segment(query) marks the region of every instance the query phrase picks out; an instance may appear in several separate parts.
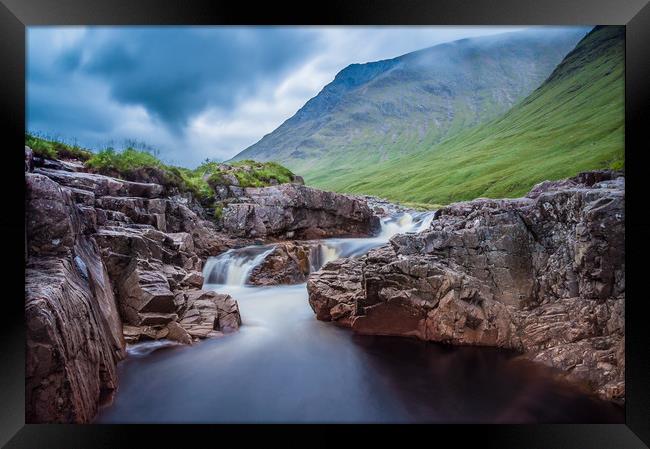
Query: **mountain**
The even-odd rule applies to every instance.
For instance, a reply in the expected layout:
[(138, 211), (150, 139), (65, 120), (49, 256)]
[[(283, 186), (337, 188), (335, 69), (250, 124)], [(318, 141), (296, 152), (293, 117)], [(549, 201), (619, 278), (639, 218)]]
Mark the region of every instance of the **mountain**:
[(313, 179), (314, 184), (338, 191), (367, 193), (386, 197), (393, 200), (440, 204), (480, 197), (516, 197), (524, 194), (537, 182), (574, 176), (581, 171), (605, 168), (620, 169), (624, 167), (624, 66), (625, 32), (622, 26), (596, 27), (585, 36), (536, 90), (506, 113), (489, 122), (461, 132), (438, 144), (388, 163), (375, 164), (358, 170), (353, 174), (335, 172)]
[(384, 61), (350, 65), (337, 74), (334, 80), (277, 129), (237, 155), (232, 160), (248, 159), (277, 161), (304, 175), (307, 182), (319, 186), (325, 186), (321, 179), (333, 172), (354, 174), (358, 169), (426, 149), (464, 129), (499, 116), (539, 86), (563, 58), (587, 32), (588, 28), (558, 28), (537, 29), (462, 40), (443, 44)]

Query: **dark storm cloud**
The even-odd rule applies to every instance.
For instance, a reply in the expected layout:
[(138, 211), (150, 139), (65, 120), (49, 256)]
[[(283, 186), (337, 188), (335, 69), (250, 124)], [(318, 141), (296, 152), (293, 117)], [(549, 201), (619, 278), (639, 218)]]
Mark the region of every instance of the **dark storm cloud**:
[(127, 140), (143, 141), (158, 149), (164, 161), (193, 167), (208, 157), (225, 161), (277, 127), (323, 88), (345, 65), (390, 58), (439, 43), (467, 37), (499, 33), (513, 29), (490, 27), (126, 27), (28, 27), (27, 39), (27, 129), (96, 149), (109, 145), (118, 147)]
[(107, 83), (112, 97), (120, 103), (143, 106), (154, 116), (163, 120), (174, 128), (179, 129), (186, 124), (189, 118), (209, 106), (225, 109), (232, 107), (240, 96), (252, 93), (262, 80), (267, 82), (282, 75), (312, 50), (314, 39), (308, 30), (267, 28), (254, 29), (227, 28), (159, 28), (93, 29), (75, 47), (69, 48), (64, 52), (58, 66), (61, 70), (76, 71), (99, 78)]

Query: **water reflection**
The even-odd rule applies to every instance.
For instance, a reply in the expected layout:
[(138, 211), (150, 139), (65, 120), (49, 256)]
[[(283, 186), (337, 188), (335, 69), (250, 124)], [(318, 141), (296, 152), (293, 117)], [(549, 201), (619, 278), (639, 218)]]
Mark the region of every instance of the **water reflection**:
[(366, 360), (376, 375), (385, 380), (407, 408), (408, 412), (414, 422), (467, 423), (521, 423), (540, 422), (549, 423), (580, 422), (600, 423), (624, 421), (622, 408), (587, 395), (576, 387), (560, 380), (554, 371), (523, 359), (512, 352), (491, 348), (467, 347), (454, 347), (395, 337), (355, 336), (351, 340), (366, 351)]
[(241, 331), (225, 338), (204, 341), (191, 347), (177, 346), (158, 350), (143, 358), (130, 357), (119, 366), (120, 387), (113, 405), (102, 410), (97, 422), (110, 423), (233, 423), (238, 422), (263, 423), (308, 422), (343, 423), (393, 422), (623, 422), (622, 410), (584, 395), (555, 381), (540, 367), (515, 361), (510, 353), (486, 348), (455, 348), (403, 338), (359, 336), (332, 324), (317, 321), (308, 305), (306, 289), (303, 285), (282, 287), (211, 286), (214, 290), (227, 291), (239, 301), (243, 322)]

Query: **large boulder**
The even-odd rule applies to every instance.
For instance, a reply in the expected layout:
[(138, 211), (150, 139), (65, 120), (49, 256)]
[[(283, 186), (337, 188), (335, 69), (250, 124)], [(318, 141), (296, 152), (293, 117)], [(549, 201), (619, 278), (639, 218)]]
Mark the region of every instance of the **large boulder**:
[(304, 242), (283, 242), (276, 244), (273, 250), (260, 264), (253, 268), (248, 279), (248, 283), (254, 285), (271, 285), (294, 284), (306, 282), (308, 276), (311, 268), (311, 253), (315, 245), (314, 243)]
[(74, 244), (76, 234), (81, 227), (74, 203), (70, 194), (60, 188), (58, 184), (44, 175), (26, 173), (26, 224), (28, 239), (28, 251), (32, 254), (58, 254), (67, 253)]
[(308, 286), (311, 305), (318, 319), (335, 321), (362, 333), (413, 336), (426, 340), (458, 344), (495, 346), (520, 350), (532, 359), (560, 369), (571, 379), (585, 383), (601, 397), (617, 400), (624, 399), (624, 301), (625, 281), (624, 258), (624, 178), (613, 172), (595, 172), (556, 182), (546, 182), (535, 186), (527, 198), (503, 200), (480, 199), (452, 205), (439, 210), (429, 229), (418, 234), (396, 235), (387, 245), (371, 251), (364, 257), (333, 261), (309, 277)]
[(43, 168), (35, 169), (35, 173), (40, 173), (50, 178), (62, 186), (73, 187), (84, 190), (92, 191), (97, 196), (125, 196), (151, 198), (157, 198), (162, 194), (163, 190), (159, 184), (148, 183), (132, 182), (102, 175), (80, 172), (75, 172)]
[(181, 316), (179, 324), (191, 337), (198, 338), (212, 337), (234, 332), (239, 328), (241, 321), (237, 302), (229, 295), (216, 293), (212, 291), (196, 290), (181, 291), (176, 296), (177, 308)]
[(162, 264), (154, 260), (139, 259), (133, 258), (120, 277), (116, 282), (121, 314), (125, 323), (137, 325), (165, 325), (169, 322), (179, 319), (175, 311), (174, 295), (170, 289), (168, 281), (162, 270)]
[(283, 184), (283, 185), (258, 188), (245, 188), (245, 202), (228, 204), (223, 210), (222, 224), (225, 231), (237, 236), (263, 239), (276, 238), (299, 239), (311, 239), (340, 236), (355, 237), (372, 235), (380, 229), (379, 220), (365, 202), (345, 195), (313, 189), (299, 184)]

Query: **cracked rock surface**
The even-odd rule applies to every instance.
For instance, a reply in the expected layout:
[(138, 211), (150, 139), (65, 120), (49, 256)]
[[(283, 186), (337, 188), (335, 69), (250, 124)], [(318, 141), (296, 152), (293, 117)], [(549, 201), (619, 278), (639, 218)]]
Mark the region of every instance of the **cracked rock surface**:
[(201, 271), (204, 258), (231, 248), (237, 241), (217, 231), (216, 227), (190, 208), (191, 198), (166, 194), (160, 184), (128, 181), (79, 171), (70, 164), (54, 164), (49, 168), (26, 163), (26, 255), (25, 304), (27, 332), (26, 361), (26, 422), (62, 422), (85, 423), (93, 419), (100, 404), (110, 400), (118, 384), (115, 364), (126, 356), (126, 344), (146, 340), (168, 338), (190, 345), (196, 339), (220, 336), (237, 330), (241, 321), (236, 301), (229, 296), (201, 290), (203, 279)]
[(318, 319), (336, 322), (364, 334), (411, 336), (426, 340), (462, 345), (481, 345), (516, 349), (531, 359), (556, 368), (571, 380), (583, 384), (602, 398), (623, 402), (625, 393), (624, 322), (625, 277), (624, 254), (624, 178), (620, 172), (595, 171), (557, 182), (544, 182), (535, 186), (525, 198), (496, 200), (483, 199), (453, 204), (437, 211), (429, 229), (417, 234), (396, 235), (387, 245), (370, 251), (366, 256), (332, 261), (310, 276), (307, 284), (310, 304)]

